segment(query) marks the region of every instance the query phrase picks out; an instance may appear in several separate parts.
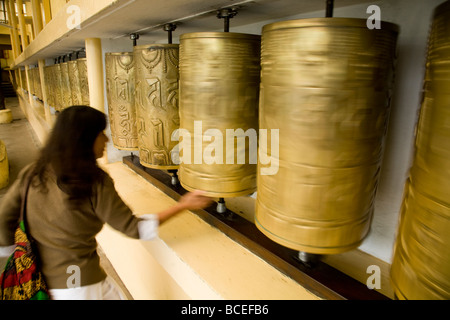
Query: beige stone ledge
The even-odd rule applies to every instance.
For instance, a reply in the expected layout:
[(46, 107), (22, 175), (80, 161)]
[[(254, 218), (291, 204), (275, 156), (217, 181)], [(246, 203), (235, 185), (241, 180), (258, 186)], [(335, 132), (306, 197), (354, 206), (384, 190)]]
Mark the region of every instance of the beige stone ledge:
[[(159, 239), (147, 242), (127, 238), (111, 228), (106, 226), (96, 239), (134, 299), (230, 299), (307, 300), (319, 298), (251, 252), (237, 243), (190, 211), (185, 211), (174, 217), (159, 228)], [(116, 183), (116, 188), (121, 196), (137, 215), (159, 211), (173, 205), (175, 201), (123, 164), (119, 162), (103, 165)]]

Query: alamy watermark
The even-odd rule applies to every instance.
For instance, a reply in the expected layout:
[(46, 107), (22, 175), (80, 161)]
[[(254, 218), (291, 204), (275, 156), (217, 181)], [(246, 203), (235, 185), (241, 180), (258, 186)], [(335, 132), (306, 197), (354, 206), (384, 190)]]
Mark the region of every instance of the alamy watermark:
[(381, 10), (379, 6), (375, 5), (370, 5), (369, 7), (368, 5), (366, 12), (367, 14), (371, 14), (367, 20), (366, 24), (368, 29), (381, 29)]
[[(225, 138), (222, 131), (218, 129), (210, 128), (203, 132), (202, 121), (194, 121), (194, 132), (181, 128), (174, 130), (171, 136), (171, 141), (180, 141), (170, 152), (171, 159), (174, 164), (247, 164), (257, 164), (259, 159), (261, 175), (274, 175), (278, 172), (279, 164), (279, 129), (259, 129), (258, 132), (254, 129), (250, 128), (245, 131), (241, 128), (235, 129), (225, 129)], [(269, 134), (270, 130), (270, 154), (268, 154)], [(204, 142), (209, 142), (204, 149), (203, 146)]]
[(366, 272), (367, 274), (371, 274), (367, 279), (366, 284), (369, 289), (381, 289), (381, 270), (379, 266), (377, 265), (371, 265), (367, 267)]
[(71, 5), (67, 7), (66, 12), (69, 16), (66, 21), (66, 25), (69, 30), (75, 29), (81, 29), (81, 9), (79, 6), (75, 5)]
[(77, 288), (81, 286), (81, 270), (79, 266), (75, 265), (71, 265), (67, 267), (66, 272), (68, 274), (70, 274), (66, 282), (67, 288)]

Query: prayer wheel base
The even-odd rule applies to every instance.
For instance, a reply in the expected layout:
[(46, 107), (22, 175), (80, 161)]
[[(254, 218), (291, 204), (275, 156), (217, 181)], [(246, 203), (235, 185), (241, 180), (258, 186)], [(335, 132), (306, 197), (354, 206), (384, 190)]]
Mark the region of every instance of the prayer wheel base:
[(174, 166), (169, 165), (165, 166), (159, 165), (152, 165), (141, 161), (140, 164), (148, 168), (163, 170), (176, 170), (180, 167), (177, 165), (172, 165)]
[[(318, 244), (314, 245), (312, 242), (302, 241), (293, 237), (289, 238), (280, 236), (280, 231), (276, 234), (271, 230), (281, 230), (292, 227), (288, 222), (272, 221), (268, 215), (259, 215), (257, 211), (255, 218), (255, 224), (262, 233), (272, 240), (288, 248), (303, 252), (310, 254), (316, 254), (320, 255), (325, 254), (337, 254), (352, 250), (360, 246), (369, 230), (369, 226), (365, 221), (365, 219), (356, 225), (347, 225), (337, 229), (333, 228), (317, 227), (315, 228), (296, 226), (295, 233), (306, 235), (306, 238), (314, 239), (314, 240), (323, 238), (327, 244), (325, 236), (338, 239), (351, 235), (351, 238), (334, 242), (328, 241), (328, 243), (337, 243), (341, 244), (340, 246), (322, 245)], [(266, 219), (265, 221), (260, 221), (261, 218)], [(268, 226), (274, 227), (270, 230), (268, 228)]]
[[(315, 269), (307, 267), (298, 259), (298, 252), (275, 243), (259, 231), (254, 224), (231, 210), (227, 209), (227, 216), (232, 212), (233, 219), (229, 219), (216, 211), (216, 204), (202, 210), (194, 210), (193, 213), (212, 226), (218, 229), (235, 241), (284, 273), (310, 291), (325, 299), (373, 300), (387, 300), (386, 296), (375, 290), (368, 289), (366, 285), (348, 276), (336, 269), (319, 260)], [(171, 177), (165, 171), (146, 168), (139, 163), (139, 157), (125, 156), (122, 162), (163, 192), (175, 200), (177, 200), (187, 191), (179, 185), (175, 186), (170, 183)]]
[[(205, 190), (202, 190), (204, 192), (205, 196), (216, 198), (224, 198), (237, 197), (249, 195), (255, 192), (256, 188), (253, 190), (247, 190), (236, 192), (225, 193), (219, 192), (213, 192)], [(184, 188), (189, 191), (201, 190), (202, 189), (189, 186), (184, 183), (180, 181), (180, 182), (183, 187)]]
[(303, 251), (299, 251), (298, 254), (298, 259), (306, 266), (310, 268), (313, 268), (317, 266), (321, 256), (319, 255), (308, 253)]
[(127, 151), (138, 151), (138, 148), (127, 148), (113, 143), (113, 146), (118, 149), (120, 150)]

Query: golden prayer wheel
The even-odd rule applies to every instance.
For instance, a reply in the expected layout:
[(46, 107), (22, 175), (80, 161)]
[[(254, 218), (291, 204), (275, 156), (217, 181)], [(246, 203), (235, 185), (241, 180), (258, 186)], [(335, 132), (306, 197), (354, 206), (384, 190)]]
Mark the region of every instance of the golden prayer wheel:
[(27, 73), (28, 73), (29, 88), (30, 94), (34, 94), (34, 76), (33, 72), (31, 68), (29, 68)]
[(21, 85), (22, 89), (28, 91), (27, 85), (27, 81), (26, 76), (25, 69), (21, 69), (23, 70), (20, 70), (21, 76)]
[(39, 68), (37, 67), (32, 70), (34, 70), (35, 88), (35, 94), (42, 102), (43, 98), (42, 89), (41, 84)]
[(54, 87), (53, 66), (53, 65), (49, 66), (44, 67), (44, 72), (46, 84), (46, 88), (47, 101), (48, 105), (54, 107), (55, 103), (55, 99), (54, 92), (55, 88)]
[(446, 299), (450, 299), (450, 86), (450, 35), (450, 0), (435, 9), (429, 42), (427, 66), (422, 103), (419, 120), (416, 130), (415, 151), (413, 162), (405, 188), (400, 221), (391, 269), (391, 278), (395, 296), (401, 299)]
[(64, 106), (63, 89), (62, 79), (61, 64), (56, 64), (52, 66), (53, 70), (52, 71), (54, 79), (53, 82), (54, 96), (55, 94), (54, 106), (57, 111), (61, 111), (62, 110)]
[(72, 105), (72, 100), (70, 86), (69, 73), (68, 62), (64, 62), (59, 64), (60, 65), (61, 81), (61, 99), (62, 97), (61, 109), (64, 109)]
[(105, 53), (105, 60), (108, 108), (111, 130), (112, 141), (115, 147), (122, 150), (138, 150), (138, 137), (136, 123), (135, 94), (135, 62), (132, 52), (124, 52), (120, 53)]
[(135, 96), (140, 164), (152, 168), (166, 170), (177, 169), (178, 165), (172, 161), (171, 152), (178, 142), (171, 140), (172, 133), (179, 128), (178, 89), (179, 70), (178, 72), (179, 44), (155, 44), (153, 45), (142, 45), (134, 47), (134, 57), (136, 61), (135, 84), (136, 96)]
[(37, 67), (36, 67), (32, 69), (33, 79), (33, 87), (34, 91), (33, 94), (37, 97), (39, 98), (39, 90), (40, 86), (39, 71)]
[(89, 86), (87, 74), (87, 62), (86, 58), (79, 58), (78, 60), (77, 58), (78, 65), (78, 69), (80, 82), (81, 100), (82, 105), (90, 105), (89, 88)]
[(35, 68), (30, 68), (29, 70), (30, 84), (30, 88), (31, 94), (36, 95), (36, 76)]
[(264, 26), (262, 34), (260, 107), (259, 112), (259, 131), (267, 130), (267, 144), (260, 140), (257, 183), (258, 191), (256, 205), (255, 224), (267, 236), (276, 242), (298, 251), (314, 254), (334, 254), (344, 252), (359, 246), (369, 231), (374, 208), (374, 203), (384, 146), (384, 141), (390, 110), (390, 92), (393, 83), (394, 65), (398, 26), (383, 22), (381, 29), (369, 30), (364, 19), (330, 18), (314, 18), (279, 22)]
[(260, 35), (223, 32), (200, 32), (180, 35), (180, 127), (186, 134), (180, 130), (181, 144), (179, 177), (181, 185), (188, 190), (201, 189), (209, 196), (222, 198), (248, 195), (256, 190), (256, 163), (257, 147), (256, 136), (258, 128), (258, 101), (260, 77)]
[(82, 103), (81, 89), (79, 72), (78, 69), (78, 61), (76, 60), (72, 60), (67, 62), (68, 65), (69, 81), (71, 97), (71, 104), (74, 105), (81, 105)]

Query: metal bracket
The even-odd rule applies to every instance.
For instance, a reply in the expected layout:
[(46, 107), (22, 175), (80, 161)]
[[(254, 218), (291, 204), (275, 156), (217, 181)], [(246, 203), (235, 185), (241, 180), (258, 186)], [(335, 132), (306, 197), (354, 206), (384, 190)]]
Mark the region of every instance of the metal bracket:
[(130, 38), (133, 42), (133, 47), (137, 45), (137, 41), (139, 38), (139, 33), (131, 33), (130, 36)]
[(172, 31), (173, 31), (178, 27), (174, 24), (172, 23), (168, 23), (163, 26), (164, 31), (167, 31), (168, 33), (168, 43), (171, 44), (172, 44)]
[(217, 18), (222, 19), (224, 19), (224, 32), (229, 32), (229, 22), (231, 18), (232, 18), (238, 13), (236, 9), (234, 8), (227, 8), (223, 9), (217, 10)]
[(327, 0), (326, 3), (326, 17), (333, 17), (334, 4), (334, 0)]

